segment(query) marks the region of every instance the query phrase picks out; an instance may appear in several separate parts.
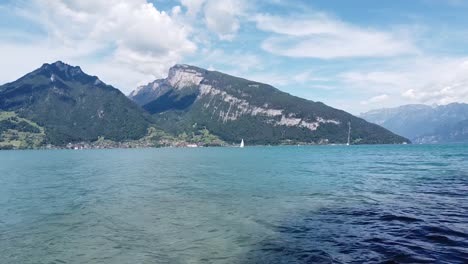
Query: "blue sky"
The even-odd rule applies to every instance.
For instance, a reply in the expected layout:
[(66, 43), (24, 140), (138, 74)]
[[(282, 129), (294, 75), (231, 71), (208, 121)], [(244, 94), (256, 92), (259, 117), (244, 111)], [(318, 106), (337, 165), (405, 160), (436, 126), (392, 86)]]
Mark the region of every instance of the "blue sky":
[(0, 4), (0, 25), (1, 83), (11, 81), (47, 62), (61, 60), (74, 65), (79, 65), (87, 72), (120, 89), (126, 94), (140, 85), (165, 76), (169, 67), (176, 63), (187, 63), (271, 84), (283, 91), (349, 111), (355, 114), (372, 109), (411, 103), (442, 104), (468, 101), (468, 0), (402, 0), (384, 1), (362, 0), (347, 1), (339, 0), (260, 0), (256, 1), (236, 0), (87, 0), (78, 1), (64, 0), (50, 1), (44, 0), (18, 1), (2, 0)]

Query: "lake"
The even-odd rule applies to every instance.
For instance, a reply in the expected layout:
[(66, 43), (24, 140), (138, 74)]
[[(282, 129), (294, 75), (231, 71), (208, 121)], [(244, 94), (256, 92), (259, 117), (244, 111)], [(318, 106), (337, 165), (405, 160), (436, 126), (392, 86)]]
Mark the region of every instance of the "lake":
[(0, 263), (383, 263), (468, 263), (468, 145), (365, 145), (359, 146), (306, 146), (229, 148), (147, 149), (0, 151)]

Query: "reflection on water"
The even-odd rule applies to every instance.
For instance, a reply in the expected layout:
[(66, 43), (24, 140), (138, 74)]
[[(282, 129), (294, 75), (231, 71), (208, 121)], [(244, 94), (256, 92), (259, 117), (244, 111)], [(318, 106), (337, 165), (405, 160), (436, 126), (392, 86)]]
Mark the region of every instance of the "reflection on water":
[(468, 258), (468, 148), (462, 145), (442, 146), (350, 146), (223, 148), (62, 151), (0, 151), (0, 255), (6, 263), (376, 263), (465, 263)]

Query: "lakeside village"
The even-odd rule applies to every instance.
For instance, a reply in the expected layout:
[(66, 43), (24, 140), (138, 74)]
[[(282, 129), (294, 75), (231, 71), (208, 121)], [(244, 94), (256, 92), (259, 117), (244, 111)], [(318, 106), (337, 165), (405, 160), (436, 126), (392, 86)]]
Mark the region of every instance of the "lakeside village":
[[(195, 142), (197, 143), (189, 142), (160, 142), (156, 146), (154, 143), (146, 142), (112, 142), (112, 141), (96, 143), (96, 142), (91, 143), (87, 142), (69, 143), (64, 147), (58, 147), (49, 145), (44, 148), (49, 149), (66, 149), (75, 150), (98, 149), (112, 149), (121, 148), (125, 149), (130, 148), (188, 148), (211, 147), (244, 147), (244, 143), (243, 138), (240, 144), (231, 144), (224, 142), (211, 143), (207, 144), (206, 142)], [(286, 141), (279, 145), (291, 146), (292, 145), (302, 146), (313, 145), (345, 145), (343, 144), (329, 144), (328, 140), (322, 140), (317, 143), (311, 143)]]
[[(214, 147), (244, 147), (244, 142), (241, 138), (241, 143), (228, 143), (221, 141), (204, 142), (202, 141), (198, 142), (165, 140), (161, 140), (156, 143), (149, 141), (138, 141), (116, 142), (109, 140), (100, 140), (93, 142), (81, 142), (69, 143), (63, 146), (58, 146), (50, 144), (35, 147), (29, 146), (18, 147), (10, 145), (0, 145), (0, 150), (42, 149), (51, 149), (49, 150), (58, 149), (78, 150), (103, 149), (129, 149), (133, 148), (137, 149), (146, 148), (191, 148)], [(316, 143), (310, 142), (299, 142), (287, 140), (277, 145), (292, 146), (301, 146), (324, 145), (345, 145), (343, 144), (330, 144), (326, 139)]]
[(160, 144), (156, 145), (152, 143), (146, 142), (110, 142), (95, 144), (97, 143), (81, 142), (76, 143), (69, 143), (64, 147), (56, 147), (51, 145), (47, 145), (45, 149), (69, 149), (73, 150), (96, 149), (100, 149), (131, 148), (150, 148), (165, 147), (186, 148), (207, 147), (202, 143), (194, 143), (182, 142), (174, 144)]

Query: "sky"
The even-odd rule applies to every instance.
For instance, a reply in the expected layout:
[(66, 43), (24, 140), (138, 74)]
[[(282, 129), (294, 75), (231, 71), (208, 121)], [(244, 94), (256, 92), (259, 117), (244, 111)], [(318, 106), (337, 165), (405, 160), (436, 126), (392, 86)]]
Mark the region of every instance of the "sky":
[(138, 86), (166, 76), (169, 68), (177, 63), (189, 64), (269, 84), (291, 94), (316, 101), (357, 114), (373, 109), (418, 103), (440, 105), (456, 102), (468, 102), (468, 4), (468, 0), (394, 0), (390, 1), (358, 0), (348, 1), (338, 0), (169, 0), (0, 0), (0, 83), (11, 82), (42, 65), (60, 60), (72, 65), (79, 65), (87, 73), (96, 76), (127, 94)]

